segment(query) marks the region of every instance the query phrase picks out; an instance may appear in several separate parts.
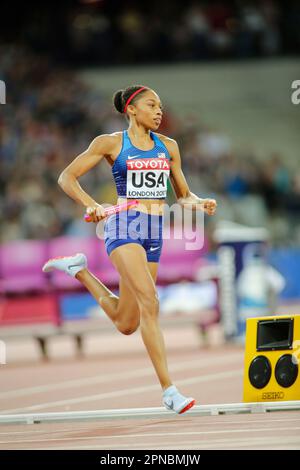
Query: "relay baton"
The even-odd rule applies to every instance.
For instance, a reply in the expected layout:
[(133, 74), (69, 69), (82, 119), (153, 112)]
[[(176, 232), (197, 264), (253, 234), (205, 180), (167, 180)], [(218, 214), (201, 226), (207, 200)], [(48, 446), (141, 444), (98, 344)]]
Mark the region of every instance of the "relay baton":
[[(104, 209), (105, 216), (107, 216), (120, 212), (129, 208), (134, 207), (138, 205), (138, 200), (135, 200), (131, 201), (127, 201), (118, 205), (115, 205)], [(84, 216), (84, 220), (87, 222), (91, 222), (93, 220), (92, 219), (89, 214), (85, 214)]]

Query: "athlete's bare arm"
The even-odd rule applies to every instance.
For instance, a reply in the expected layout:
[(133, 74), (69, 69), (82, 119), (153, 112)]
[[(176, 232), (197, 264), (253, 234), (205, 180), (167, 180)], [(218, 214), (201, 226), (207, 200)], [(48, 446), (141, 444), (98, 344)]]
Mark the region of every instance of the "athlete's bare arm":
[(181, 163), (181, 158), (179, 148), (177, 143), (175, 140), (162, 135), (158, 134), (168, 149), (171, 158), (170, 167), (171, 167), (170, 174), (170, 181), (178, 203), (187, 208), (192, 209), (200, 209), (205, 211), (209, 215), (214, 215), (217, 205), (216, 201), (213, 199), (203, 199), (191, 192), (182, 170)]
[(106, 134), (96, 137), (85, 151), (77, 156), (62, 172), (59, 177), (58, 182), (63, 191), (76, 201), (84, 205), (94, 222), (100, 220), (104, 215), (104, 208), (83, 190), (78, 181), (78, 178), (82, 176), (99, 163), (106, 156), (110, 157), (114, 152), (120, 141), (120, 136), (116, 133), (114, 134)]

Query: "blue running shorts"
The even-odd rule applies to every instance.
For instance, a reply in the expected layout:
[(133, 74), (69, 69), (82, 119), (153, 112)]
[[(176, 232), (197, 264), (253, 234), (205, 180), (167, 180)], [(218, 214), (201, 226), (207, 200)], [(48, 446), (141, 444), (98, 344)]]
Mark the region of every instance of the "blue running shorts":
[(109, 216), (106, 220), (104, 226), (104, 238), (106, 250), (108, 255), (117, 247), (129, 243), (136, 243), (140, 245), (145, 249), (148, 262), (159, 262), (163, 241), (162, 235), (163, 221), (163, 215), (153, 215), (131, 209)]

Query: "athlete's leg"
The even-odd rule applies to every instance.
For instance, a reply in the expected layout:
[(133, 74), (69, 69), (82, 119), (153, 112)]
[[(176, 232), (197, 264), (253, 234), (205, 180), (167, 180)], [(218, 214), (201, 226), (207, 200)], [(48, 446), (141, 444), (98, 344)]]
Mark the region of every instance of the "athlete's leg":
[[(139, 307), (136, 298), (133, 294), (127, 280), (120, 276), (119, 287), (119, 297), (112, 292), (95, 276), (87, 269), (83, 269), (75, 277), (85, 286), (101, 306), (105, 312), (123, 334), (128, 334), (133, 333), (138, 327), (140, 323), (140, 316)], [(153, 263), (149, 262), (148, 266), (152, 277), (155, 283), (157, 276), (158, 263)]]
[[(72, 257), (66, 257), (51, 259), (43, 266), (43, 271), (47, 272), (54, 269), (58, 269), (79, 278), (97, 300), (106, 298), (111, 300), (111, 318), (119, 329), (126, 334), (133, 332), (138, 327), (140, 318), (143, 339), (158, 376), (159, 380), (164, 391), (163, 400), (164, 406), (178, 413), (182, 413), (189, 409), (196, 401), (192, 398), (187, 398), (180, 394), (175, 386), (171, 384), (168, 371), (164, 343), (158, 321), (158, 300), (155, 285), (158, 263), (154, 262), (147, 262), (146, 252), (142, 246), (133, 242), (118, 247), (111, 252), (111, 258), (120, 274), (120, 297), (115, 296), (109, 289), (87, 270), (86, 257), (82, 254), (78, 254)], [(131, 267), (135, 268), (134, 273)], [(112, 255), (115, 251), (116, 256)]]
[[(168, 387), (163, 387), (164, 391), (163, 396), (163, 404), (166, 408), (174, 411), (179, 414), (183, 413), (190, 409), (195, 403), (195, 399), (191, 397), (186, 397), (181, 394), (178, 390), (176, 386), (172, 384)], [(158, 269), (158, 262), (148, 262), (148, 266), (155, 283)], [(165, 362), (166, 360), (166, 356), (164, 340), (161, 329), (159, 329), (158, 336), (158, 342), (159, 340), (161, 350), (164, 351)], [(149, 341), (147, 337), (148, 330), (146, 330), (144, 341), (145, 345), (149, 344)]]
[[(155, 369), (162, 387), (164, 389), (168, 388), (172, 383), (169, 375), (163, 338), (160, 328), (158, 315), (159, 311), (159, 305), (155, 282), (157, 270), (157, 263), (147, 263), (145, 250), (139, 244), (130, 243), (116, 248), (111, 252), (110, 257), (114, 265), (122, 278), (126, 280), (133, 296), (135, 296), (140, 312), (140, 322), (142, 338)], [(121, 323), (121, 315), (119, 320)]]
[[(114, 294), (95, 276), (88, 270), (86, 256), (82, 253), (75, 254), (77, 255), (52, 258), (45, 263), (42, 268), (43, 272), (48, 272), (57, 269), (77, 278), (90, 292), (103, 309), (108, 316), (122, 333), (127, 334), (131, 334), (138, 328), (140, 315), (139, 311), (139, 307), (127, 284), (127, 281), (121, 277), (119, 283), (119, 297)], [(122, 320), (120, 325), (115, 324), (120, 316)]]
[[(83, 269), (77, 273), (75, 277), (86, 287), (103, 309), (108, 316), (121, 332), (125, 334), (133, 333), (139, 327), (139, 308), (135, 296), (133, 296), (127, 282), (121, 276), (119, 283), (119, 296), (116, 295), (111, 291), (94, 275), (87, 269)], [(122, 324), (118, 323), (119, 317), (122, 317)]]
[[(168, 370), (166, 352), (164, 340), (161, 328), (160, 327), (158, 319), (155, 321), (157, 336), (151, 337), (151, 329), (141, 327), (141, 332), (144, 343), (146, 347), (152, 360), (151, 354), (151, 350), (149, 353), (149, 348), (152, 350), (158, 347), (160, 349), (165, 366), (166, 370)], [(157, 274), (159, 263), (157, 262), (148, 262), (147, 264), (152, 277), (156, 284)], [(167, 388), (171, 383), (169, 380), (163, 387), (163, 389)]]

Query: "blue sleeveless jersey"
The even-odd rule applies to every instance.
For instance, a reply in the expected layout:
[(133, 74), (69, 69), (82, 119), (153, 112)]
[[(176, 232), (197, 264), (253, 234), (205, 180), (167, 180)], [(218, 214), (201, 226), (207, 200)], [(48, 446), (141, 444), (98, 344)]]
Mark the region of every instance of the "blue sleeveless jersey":
[(170, 172), (170, 155), (164, 143), (159, 139), (157, 135), (150, 131), (150, 135), (154, 145), (153, 149), (145, 151), (138, 148), (133, 145), (128, 134), (127, 130), (124, 130), (122, 136), (122, 147), (120, 152), (112, 166), (112, 173), (116, 186), (118, 197), (141, 199), (165, 199), (167, 195), (167, 184)]

